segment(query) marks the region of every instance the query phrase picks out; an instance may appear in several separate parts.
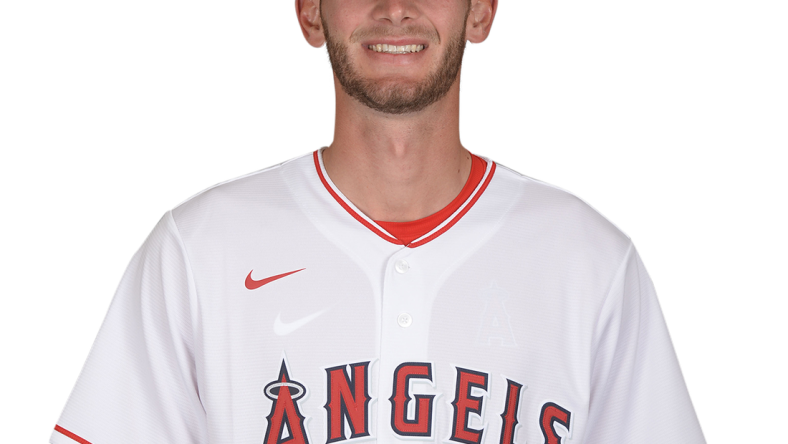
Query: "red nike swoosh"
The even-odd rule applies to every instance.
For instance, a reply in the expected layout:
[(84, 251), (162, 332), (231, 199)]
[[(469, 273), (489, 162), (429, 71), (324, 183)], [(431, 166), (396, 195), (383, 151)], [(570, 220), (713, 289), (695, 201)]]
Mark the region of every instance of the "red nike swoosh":
[(253, 269), (246, 278), (245, 285), (247, 289), (252, 290), (262, 287), (262, 286), (279, 279), (298, 272), (304, 270), (304, 268), (297, 270), (273, 276), (260, 280), (255, 280), (251, 277)]

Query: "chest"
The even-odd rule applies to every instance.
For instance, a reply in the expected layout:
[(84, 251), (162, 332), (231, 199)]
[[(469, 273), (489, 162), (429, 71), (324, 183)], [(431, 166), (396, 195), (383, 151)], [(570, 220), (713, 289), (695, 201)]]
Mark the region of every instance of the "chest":
[(582, 425), (589, 398), (591, 340), (596, 309), (584, 293), (597, 290), (577, 283), (588, 277), (573, 270), (556, 271), (557, 265), (535, 255), (521, 254), (517, 261), (502, 260), (507, 248), (492, 242), (470, 251), (447, 252), (440, 250), (396, 248), (356, 256), (331, 245), (314, 244), (310, 254), (292, 252), (275, 255), (222, 253), (222, 266), (198, 274), (197, 293), (199, 298), (196, 353), (201, 396), (217, 442), (320, 443), (374, 439), (381, 443), (408, 440), (478, 443), (554, 442)]

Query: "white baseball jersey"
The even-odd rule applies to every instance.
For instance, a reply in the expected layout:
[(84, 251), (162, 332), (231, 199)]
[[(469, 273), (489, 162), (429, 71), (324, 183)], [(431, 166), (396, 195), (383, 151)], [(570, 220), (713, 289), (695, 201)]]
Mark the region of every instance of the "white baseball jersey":
[(133, 259), (124, 276), (84, 368), (50, 441), (55, 444), (189, 443), (234, 444), (420, 443), (515, 444), (703, 443), (703, 439), (650, 280), (629, 238), (576, 197), (488, 161), (483, 179), (467, 201), (435, 230), (405, 246), (357, 209), (332, 183), (317, 152), (209, 189), (166, 214)]

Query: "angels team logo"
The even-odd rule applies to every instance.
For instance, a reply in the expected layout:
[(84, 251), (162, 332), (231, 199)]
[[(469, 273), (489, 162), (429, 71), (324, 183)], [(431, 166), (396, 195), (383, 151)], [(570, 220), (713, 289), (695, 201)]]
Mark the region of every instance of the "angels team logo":
[[(370, 426), (371, 411), (370, 376), (371, 360), (325, 368), (325, 416), (326, 444), (332, 444), (371, 437)], [(393, 371), (390, 430), (402, 437), (435, 440), (435, 409), (439, 407), (435, 402), (437, 395), (425, 393), (413, 384), (417, 379), (435, 386), (433, 364), (428, 362), (404, 362)], [(448, 436), (447, 442), (462, 444), (481, 444), (491, 425), (487, 412), (492, 381), (489, 372), (455, 366), (455, 390), (452, 401), (448, 406), (451, 410), (451, 424), (446, 424)], [(310, 444), (300, 402), (305, 401), (308, 391), (304, 385), (291, 377), (287, 363), (283, 357), (277, 379), (264, 386), (263, 393), (271, 402), (263, 444)], [(489, 432), (499, 434), (498, 444), (523, 444), (515, 438), (521, 421), (519, 409), (523, 392), (527, 386), (504, 377), (506, 384), (504, 405), (494, 406), (501, 425), (499, 430)], [(537, 421), (531, 423), (541, 429), (545, 444), (565, 444), (565, 439), (571, 439), (572, 412), (549, 400), (543, 404)]]
[(298, 401), (306, 395), (306, 389), (303, 384), (291, 379), (285, 360), (283, 359), (277, 380), (266, 385), (263, 391), (266, 397), (273, 401), (270, 412), (267, 417), (268, 424), (263, 442), (265, 444), (309, 444), (309, 442), (304, 423), (305, 417), (301, 414)]
[(494, 280), (489, 288), (483, 289), (482, 296), (485, 301), (485, 305), (482, 316), (482, 320), (478, 330), (476, 343), (482, 345), (491, 345), (495, 343), (505, 347), (515, 347), (517, 346), (512, 329), (509, 315), (505, 307), (505, 301), (510, 298), (507, 291), (499, 287)]

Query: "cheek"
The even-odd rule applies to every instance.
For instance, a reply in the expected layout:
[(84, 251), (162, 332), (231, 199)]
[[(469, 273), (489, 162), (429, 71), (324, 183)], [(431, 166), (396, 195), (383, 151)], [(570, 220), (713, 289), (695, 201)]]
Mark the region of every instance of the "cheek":
[(329, 30), (339, 38), (346, 41), (354, 30), (361, 26), (369, 16), (372, 2), (369, 0), (324, 0), (321, 4), (321, 12), (324, 23), (329, 26)]
[(466, 26), (467, 13), (469, 4), (468, 0), (424, 0), (418, 2), (421, 12), (435, 28), (443, 41), (456, 35)]

